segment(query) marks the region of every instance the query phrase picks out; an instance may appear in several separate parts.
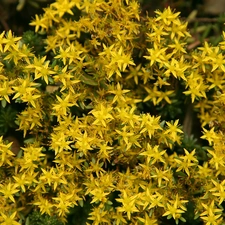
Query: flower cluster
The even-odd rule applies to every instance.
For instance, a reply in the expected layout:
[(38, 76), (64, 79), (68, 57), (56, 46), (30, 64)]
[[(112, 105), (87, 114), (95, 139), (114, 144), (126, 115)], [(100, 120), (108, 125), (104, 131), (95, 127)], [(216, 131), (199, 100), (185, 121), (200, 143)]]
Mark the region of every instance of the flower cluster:
[[(20, 224), (27, 212), (27, 206), (33, 205), (32, 210), (38, 210), (43, 214), (57, 217), (63, 222), (67, 222), (67, 216), (72, 207), (81, 207), (86, 204), (91, 205), (87, 220), (89, 224), (140, 224), (160, 224), (161, 218), (173, 219), (177, 224), (181, 221), (186, 222), (187, 204), (195, 204), (195, 218), (200, 218), (207, 225), (220, 224), (223, 218), (225, 156), (223, 135), (224, 129), (224, 58), (223, 51), (225, 41), (215, 48), (206, 43), (196, 51), (188, 52), (186, 45), (190, 35), (187, 30), (187, 24), (179, 19), (179, 13), (174, 13), (169, 7), (162, 12), (156, 11), (156, 17), (141, 17), (139, 3), (134, 0), (99, 0), (95, 1), (71, 0), (57, 0), (46, 8), (43, 15), (37, 15), (31, 24), (40, 35), (45, 34), (46, 56), (39, 56), (24, 42), (23, 38), (14, 37), (11, 31), (0, 34), (0, 97), (2, 108), (9, 104), (21, 106), (17, 116), (18, 131), (23, 132), (25, 143), (16, 157), (11, 150), (11, 144), (0, 137), (0, 176), (4, 178), (0, 184), (0, 223), (5, 224)], [(195, 149), (183, 148), (179, 152), (177, 146), (182, 146), (184, 133), (178, 117), (166, 121), (154, 112), (161, 107), (176, 106), (178, 95), (189, 100), (198, 111), (202, 126), (203, 137), (210, 143), (205, 151), (208, 155), (206, 161), (200, 163), (200, 153)], [(153, 106), (146, 109), (145, 105)]]

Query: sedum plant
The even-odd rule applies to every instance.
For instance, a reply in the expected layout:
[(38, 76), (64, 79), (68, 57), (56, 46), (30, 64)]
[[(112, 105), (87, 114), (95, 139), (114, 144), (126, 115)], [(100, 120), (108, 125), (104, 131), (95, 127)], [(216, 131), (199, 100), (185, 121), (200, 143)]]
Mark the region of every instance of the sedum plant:
[[(0, 97), (2, 108), (8, 107), (16, 112), (16, 133), (23, 133), (24, 144), (16, 156), (11, 150), (12, 143), (4, 140), (5, 132), (0, 138), (0, 177), (0, 218), (1, 224), (29, 224), (30, 220), (35, 224), (38, 215), (38, 224), (51, 217), (55, 224), (67, 223), (72, 224), (168, 224), (191, 223), (211, 225), (223, 224), (224, 178), (224, 110), (224, 58), (225, 40), (215, 47), (206, 42), (196, 50), (188, 51), (187, 44), (190, 35), (187, 29), (187, 23), (180, 20), (178, 12), (173, 12), (169, 7), (162, 11), (155, 11), (155, 17), (141, 16), (139, 3), (135, 0), (95, 0), (91, 1), (75, 0), (57, 0), (46, 8), (43, 15), (36, 15), (31, 25), (35, 27), (36, 34), (30, 32), (21, 37), (15, 37), (10, 31), (0, 34)], [(198, 116), (200, 134), (190, 129), (191, 121), (185, 123), (190, 106)], [(83, 222), (73, 217), (83, 208)], [(40, 41), (40, 46), (34, 41), (37, 37)]]

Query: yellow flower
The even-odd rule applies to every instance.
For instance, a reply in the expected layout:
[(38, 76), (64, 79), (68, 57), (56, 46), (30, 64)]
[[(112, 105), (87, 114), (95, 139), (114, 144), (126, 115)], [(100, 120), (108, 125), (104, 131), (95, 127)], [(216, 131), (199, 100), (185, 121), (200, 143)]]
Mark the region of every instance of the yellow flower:
[(40, 178), (40, 181), (45, 183), (49, 185), (50, 187), (51, 185), (51, 184), (56, 178), (57, 180), (57, 178), (54, 168), (49, 169), (51, 170), (46, 170), (42, 168), (41, 167), (42, 173), (42, 175), (41, 173), (39, 180)]
[(97, 224), (95, 225), (103, 223), (104, 224), (110, 224), (109, 220), (104, 217), (107, 216), (108, 212), (106, 210), (102, 210), (102, 208), (98, 207), (93, 207), (91, 213), (90, 211), (88, 219), (93, 221), (92, 225), (93, 224)]
[[(28, 77), (25, 79), (18, 78), (18, 85), (13, 87), (13, 88), (16, 92), (16, 93), (13, 98), (13, 99), (20, 98), (18, 97), (23, 98), (24, 101), (31, 101), (35, 99), (40, 97), (39, 95), (35, 95), (33, 99), (32, 96), (31, 96), (31, 100), (28, 96), (33, 94), (37, 91), (35, 87), (35, 86), (39, 85), (36, 83), (31, 81), (30, 77)], [(28, 100), (27, 98), (28, 97)]]
[(116, 62), (120, 70), (124, 72), (127, 66), (130, 65), (135, 65), (135, 64), (131, 59), (131, 55), (129, 54), (124, 54), (123, 48), (121, 46), (120, 49), (117, 51), (113, 51), (111, 55), (112, 55), (112, 60), (110, 64), (107, 66), (110, 67), (110, 65), (115, 63)]
[(124, 107), (120, 106), (115, 108), (118, 112), (119, 113), (115, 115), (116, 119), (117, 119), (121, 120), (123, 125), (128, 124), (133, 128), (135, 128), (135, 126), (139, 124), (140, 119), (139, 115), (137, 115), (135, 114), (136, 106), (133, 106), (132, 108), (125, 106), (127, 107)]
[(156, 21), (152, 21), (151, 28), (151, 33), (147, 33), (147, 35), (150, 41), (152, 41), (160, 43), (160, 42), (165, 38), (163, 37), (168, 35), (168, 32), (166, 32), (165, 27), (160, 24), (159, 26), (157, 23), (154, 22)]
[(124, 95), (125, 94), (129, 92), (130, 92), (130, 90), (122, 89), (122, 85), (121, 87), (120, 83), (117, 83), (116, 89), (112, 91), (108, 91), (108, 92), (113, 94), (115, 95), (113, 99), (112, 103), (115, 103), (117, 101), (118, 103), (122, 103), (126, 102), (126, 99)]
[[(110, 215), (113, 213), (112, 218), (115, 220), (116, 224), (117, 225), (123, 224), (127, 224), (128, 223), (126, 219), (124, 217), (123, 213), (116, 211), (114, 214), (112, 211)], [(125, 0), (127, 1), (129, 0)]]
[(3, 50), (3, 46), (5, 39), (4, 40), (5, 31), (3, 31), (0, 35), (0, 51), (2, 54)]
[(16, 184), (8, 183), (7, 185), (5, 184), (0, 184), (0, 193), (2, 193), (7, 200), (8, 198), (13, 202), (15, 203), (14, 194), (18, 193), (20, 191), (17, 189), (17, 185)]
[(100, 143), (96, 146), (99, 148), (98, 157), (100, 159), (105, 159), (109, 161), (110, 161), (110, 156), (113, 151), (113, 149), (112, 151), (113, 147), (108, 146), (107, 143)]
[(26, 173), (20, 174), (22, 173), (18, 174), (15, 176), (13, 176), (14, 179), (16, 183), (16, 186), (21, 188), (24, 193), (26, 191), (25, 186), (26, 185), (30, 184), (30, 182), (28, 181), (26, 176), (28, 175)]
[(186, 22), (187, 23), (182, 23), (181, 21), (177, 19), (178, 20), (173, 20), (172, 22), (172, 26), (168, 26), (167, 29), (168, 32), (170, 32), (170, 35), (171, 39), (176, 39), (177, 37), (180, 41), (181, 37), (185, 38), (190, 37), (192, 36), (187, 32), (187, 27), (188, 23)]
[(129, 220), (131, 219), (131, 214), (135, 212), (139, 212), (140, 211), (136, 208), (135, 203), (137, 197), (136, 195), (128, 196), (127, 191), (125, 190), (123, 190), (121, 198), (118, 198), (115, 200), (122, 203), (122, 206), (121, 207), (117, 207), (118, 212), (124, 212), (126, 213)]
[(181, 156), (177, 158), (175, 158), (175, 162), (176, 161), (178, 165), (178, 169), (176, 170), (177, 172), (183, 170), (186, 172), (189, 177), (190, 175), (190, 171), (188, 170), (192, 168), (190, 167), (197, 165), (198, 161), (193, 155), (195, 154), (195, 150), (193, 150), (190, 154), (185, 148), (184, 150), (185, 152), (185, 156)]
[(63, 133), (60, 132), (55, 134), (54, 133), (50, 136), (52, 136), (52, 140), (51, 149), (53, 149), (54, 150), (56, 155), (61, 152), (65, 151), (66, 150), (72, 150), (70, 146), (71, 143), (73, 143), (73, 141), (69, 141), (67, 136)]
[(125, 125), (122, 129), (122, 131), (116, 129), (116, 131), (119, 135), (119, 140), (120, 138), (122, 142), (123, 141), (127, 144), (125, 145), (129, 145), (130, 140), (129, 140), (134, 134), (134, 132), (130, 131), (130, 132), (126, 129), (129, 129), (128, 126)]
[(79, 152), (80, 152), (80, 156), (85, 155), (87, 155), (88, 151), (88, 150), (92, 150), (91, 143), (95, 138), (91, 137), (88, 137), (86, 130), (83, 135), (79, 136), (76, 137), (77, 141), (75, 145), (76, 149), (77, 147)]
[(44, 65), (41, 66), (41, 67), (34, 65), (35, 71), (35, 78), (33, 79), (39, 79), (40, 77), (43, 78), (47, 85), (49, 81), (48, 79), (49, 79), (48, 77), (56, 73), (56, 72), (50, 69), (49, 66), (50, 61), (45, 61)]
[(169, 104), (171, 104), (172, 103), (168, 96), (172, 95), (174, 92), (175, 91), (166, 91), (164, 92), (162, 91), (158, 91), (156, 92), (158, 96), (157, 95), (158, 98), (156, 102), (156, 104), (160, 103), (163, 99), (164, 100)]
[(72, 100), (70, 95), (69, 93), (66, 97), (62, 98), (60, 98), (57, 94), (56, 97), (58, 101), (58, 103), (54, 104), (53, 105), (53, 109), (55, 112), (54, 114), (56, 115), (58, 120), (60, 120), (60, 117), (65, 116), (66, 116), (68, 111), (69, 111), (69, 107), (70, 107), (76, 104), (76, 102), (74, 103), (72, 103)]
[(212, 180), (212, 183), (216, 186), (208, 191), (212, 192), (212, 195), (217, 196), (219, 199), (219, 203), (217, 204), (221, 205), (224, 202), (225, 198), (225, 181), (224, 179), (221, 183), (215, 182), (217, 181)]
[(142, 134), (143, 133), (148, 133), (149, 138), (151, 139), (153, 135), (154, 135), (157, 130), (162, 130), (162, 128), (159, 123), (160, 123), (160, 117), (151, 116), (150, 114), (145, 114), (141, 115), (141, 129), (143, 129), (139, 132)]
[(208, 225), (217, 225), (221, 223), (222, 221), (222, 217), (221, 219), (219, 218), (223, 215), (222, 214), (223, 209), (219, 209), (215, 207), (215, 204), (213, 199), (210, 204), (206, 204), (202, 203), (202, 205), (204, 208), (204, 212), (200, 214), (200, 218), (205, 221), (205, 224)]
[(60, 192), (58, 196), (59, 197), (53, 197), (53, 199), (56, 203), (54, 205), (57, 209), (57, 211), (58, 215), (63, 217), (69, 212), (69, 208), (73, 206), (74, 205), (72, 200), (73, 196), (73, 192), (72, 194), (67, 194)]
[(13, 213), (9, 216), (8, 216), (5, 214), (1, 212), (0, 211), (1, 215), (0, 218), (2, 218), (4, 222), (1, 222), (0, 225), (21, 225), (20, 223), (16, 222), (15, 218), (17, 213), (16, 211)]
[(66, 65), (68, 62), (69, 66), (75, 59), (80, 60), (82, 60), (81, 56), (79, 55), (84, 52), (82, 51), (80, 51), (72, 46), (67, 47), (65, 50), (60, 46), (59, 53), (60, 54), (56, 54), (58, 55), (53, 58), (58, 58), (62, 60), (64, 65)]
[(166, 61), (166, 57), (165, 55), (167, 48), (159, 48), (159, 47), (154, 41), (154, 45), (153, 48), (149, 49), (147, 49), (147, 50), (149, 54), (149, 56), (145, 56), (143, 57), (149, 60), (150, 60), (150, 66), (151, 66), (156, 62), (161, 63), (165, 61)]
[(3, 39), (3, 43), (5, 44), (4, 51), (5, 52), (10, 48), (12, 47), (14, 50), (18, 50), (17, 42), (23, 37), (13, 37), (12, 32), (10, 29), (7, 34), (6, 32), (6, 37), (7, 38)]
[(166, 122), (167, 126), (168, 126), (166, 130), (165, 129), (164, 134), (168, 135), (169, 138), (174, 142), (178, 141), (177, 142), (181, 141), (180, 140), (180, 136), (179, 133), (183, 133), (183, 131), (179, 128), (178, 124), (179, 120), (177, 120), (173, 123)]
[(204, 62), (205, 60), (206, 62), (211, 64), (212, 66), (211, 72), (215, 71), (218, 68), (222, 70), (224, 72), (225, 72), (225, 68), (224, 65), (225, 61), (224, 56), (221, 52), (220, 54), (220, 49), (217, 45), (217, 47), (211, 47), (210, 51), (208, 51), (208, 55), (204, 58)]
[(151, 194), (149, 193), (149, 189), (147, 189), (148, 194), (150, 198), (150, 204), (148, 208), (151, 209), (151, 208), (160, 207), (164, 207), (163, 202), (163, 200), (164, 196), (157, 192), (154, 193), (156, 194)]
[(99, 109), (94, 109), (88, 113), (90, 113), (93, 114), (96, 119), (95, 120), (93, 123), (93, 124), (98, 125), (104, 125), (102, 126), (106, 127), (106, 123), (108, 123), (112, 120), (114, 119), (112, 115), (109, 113), (111, 112), (113, 108), (111, 107), (106, 107), (102, 104), (100, 104), (97, 108)]
[(96, 203), (94, 202), (99, 203), (99, 202), (101, 203), (105, 203), (107, 200), (106, 196), (110, 193), (106, 193), (101, 187), (97, 188), (97, 187), (93, 190), (89, 192), (94, 196), (92, 196), (92, 200), (91, 203)]
[[(173, 44), (169, 44), (168, 46), (173, 49), (173, 54), (179, 53), (177, 54), (187, 53), (184, 47), (182, 47), (186, 45), (186, 43), (180, 43), (182, 42), (178, 39), (176, 38), (175, 37), (173, 41), (175, 42)], [(183, 58), (183, 55), (182, 56)]]
[(166, 152), (166, 150), (161, 151), (159, 150), (159, 146), (157, 145), (153, 147), (148, 143), (147, 142), (147, 147), (145, 151), (139, 154), (145, 156), (146, 156), (147, 162), (148, 163), (155, 164), (153, 163), (160, 162), (165, 163), (165, 159), (164, 161), (163, 156)]
[(10, 150), (12, 143), (13, 142), (6, 144), (3, 143), (3, 138), (1, 135), (0, 140), (0, 158), (1, 156), (0, 162), (0, 166), (4, 165), (2, 164), (7, 164), (11, 166), (13, 165), (11, 161), (12, 160), (12, 156), (14, 156), (14, 153)]
[(137, 217), (139, 221), (140, 220), (143, 224), (148, 225), (158, 225), (158, 223), (154, 216), (150, 216), (149, 218), (149, 216), (145, 211), (145, 218)]
[(35, 20), (29, 24), (32, 26), (35, 26), (35, 32), (39, 32), (38, 31), (41, 27), (43, 30), (43, 28), (47, 29), (48, 25), (47, 24), (47, 19), (42, 16), (38, 16), (36, 13), (35, 18)]
[(210, 89), (217, 87), (221, 89), (222, 90), (225, 84), (225, 80), (223, 79), (221, 79), (221, 73), (216, 71), (215, 72), (211, 74), (211, 77), (207, 77), (207, 81), (208, 81), (212, 84), (209, 86), (209, 90)]
[(214, 130), (216, 128), (214, 127), (213, 127), (209, 130), (208, 130), (204, 128), (203, 129), (203, 133), (204, 135), (199, 138), (206, 139), (209, 143), (209, 145), (212, 145), (215, 141), (219, 139), (219, 137)]
[(169, 177), (168, 179), (167, 175), (169, 171), (170, 170), (165, 170), (163, 171), (156, 168), (155, 167), (155, 172), (154, 170), (153, 175), (151, 175), (152, 178), (156, 178), (158, 182), (158, 187), (162, 187), (161, 186), (163, 180), (168, 182), (169, 181)]
[(158, 21), (162, 20), (165, 24), (166, 25), (168, 26), (172, 23), (170, 22), (178, 21), (176, 20), (178, 16), (180, 13), (181, 12), (174, 13), (172, 12), (170, 7), (167, 8), (163, 10), (165, 11), (161, 12), (158, 10), (155, 11), (155, 12), (158, 16), (157, 15), (156, 21)]
[(38, 206), (42, 215), (43, 214), (45, 213), (51, 216), (52, 214), (53, 209), (54, 205), (49, 201), (45, 198), (39, 194), (38, 195), (38, 199), (33, 201), (33, 204)]
[(113, 44), (109, 47), (107, 47), (103, 42), (103, 51), (98, 54), (100, 56), (104, 57), (104, 58), (109, 60), (111, 57), (113, 51), (112, 51), (115, 46), (115, 44)]
[(198, 165), (199, 170), (198, 171), (198, 172), (199, 175), (197, 175), (205, 178), (210, 177), (213, 175), (213, 172), (211, 168), (209, 168), (208, 162), (204, 162), (203, 165), (203, 166)]
[(169, 219), (173, 217), (176, 221), (177, 221), (183, 217), (180, 215), (186, 211), (186, 208), (182, 209), (181, 208), (182, 204), (181, 206), (179, 203), (178, 195), (176, 196), (176, 200), (170, 203), (171, 204), (167, 203), (165, 208), (166, 208), (167, 211), (161, 216), (167, 216), (167, 219)]
[(182, 76), (179, 74), (183, 74), (184, 71), (180, 68), (179, 63), (176, 59), (172, 58), (173, 59), (169, 62), (165, 62), (164, 64), (167, 68), (166, 72), (165, 70), (165, 75), (169, 77), (171, 74), (176, 78)]
[(184, 148), (185, 156), (181, 156), (180, 158), (181, 158), (187, 161), (187, 162), (191, 162), (192, 161), (198, 163), (198, 159), (197, 161), (196, 157), (194, 157), (195, 151), (195, 149), (191, 152), (190, 153), (185, 149)]
[(186, 87), (189, 87), (189, 89), (190, 90), (182, 92), (186, 95), (190, 95), (191, 93), (192, 104), (197, 97), (202, 97), (207, 98), (206, 96), (207, 88), (208, 90), (208, 85), (205, 85), (203, 80), (203, 76), (200, 75), (199, 72), (194, 70), (187, 78), (187, 83)]
[(213, 151), (215, 150), (207, 150), (212, 157), (209, 162), (209, 164), (217, 170), (220, 168), (218, 167), (220, 167), (224, 168), (225, 166), (225, 155), (223, 154), (224, 155), (219, 154), (216, 152)]
[(129, 69), (129, 73), (127, 77), (125, 78), (128, 79), (133, 78), (135, 82), (135, 84), (137, 84), (138, 86), (139, 77), (141, 77), (143, 73), (139, 70), (141, 70), (141, 64), (138, 64), (140, 65), (133, 67), (132, 65)]
[(46, 155), (42, 153), (42, 147), (38, 147), (30, 145), (31, 146), (29, 146), (22, 148), (24, 152), (24, 154), (23, 158), (21, 158), (21, 171), (25, 169), (29, 169), (31, 170), (38, 167), (38, 164), (35, 162), (40, 162), (45, 156)]

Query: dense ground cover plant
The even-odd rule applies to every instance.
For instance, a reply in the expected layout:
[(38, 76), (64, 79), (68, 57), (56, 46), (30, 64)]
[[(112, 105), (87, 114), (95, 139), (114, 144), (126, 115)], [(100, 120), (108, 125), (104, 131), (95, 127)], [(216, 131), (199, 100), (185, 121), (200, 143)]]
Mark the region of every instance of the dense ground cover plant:
[[(2, 224), (42, 223), (52, 217), (52, 224), (70, 220), (70, 224), (151, 224), (186, 223), (223, 224), (224, 178), (224, 92), (224, 58), (225, 40), (214, 47), (205, 41), (202, 47), (192, 51), (187, 50), (187, 41), (190, 35), (187, 29), (187, 23), (179, 20), (179, 12), (174, 12), (168, 7), (162, 12), (157, 10), (155, 17), (141, 16), (138, 2), (134, 0), (85, 1), (79, 0), (58, 0), (45, 9), (44, 15), (37, 15), (31, 23), (37, 34), (26, 32), (23, 37), (15, 37), (11, 31), (1, 33), (0, 38), (0, 94), (1, 104), (0, 119), (7, 122), (8, 126), (1, 127), (0, 150), (1, 158), (0, 211)], [(187, 122), (185, 112), (192, 108), (197, 112), (202, 131), (201, 138), (206, 142), (195, 141), (193, 130)], [(3, 138), (11, 131), (23, 134), (23, 145), (16, 155), (10, 150), (12, 143)], [(76, 217), (83, 210), (83, 221)], [(40, 39), (40, 46), (33, 40)]]

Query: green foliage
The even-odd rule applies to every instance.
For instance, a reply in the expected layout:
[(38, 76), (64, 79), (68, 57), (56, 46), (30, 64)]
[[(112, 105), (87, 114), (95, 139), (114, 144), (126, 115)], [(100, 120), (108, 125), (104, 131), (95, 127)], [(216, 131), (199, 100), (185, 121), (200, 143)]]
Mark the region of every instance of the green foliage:
[(22, 43), (26, 44), (30, 49), (31, 47), (32, 52), (33, 52), (39, 56), (42, 56), (46, 54), (45, 51), (44, 47), (45, 47), (44, 43), (43, 42), (43, 38), (39, 35), (38, 34), (33, 32), (34, 31), (27, 31), (23, 33), (22, 42)]
[(8, 131), (10, 129), (15, 129), (17, 126), (15, 122), (18, 111), (16, 111), (16, 109), (9, 105), (8, 106), (0, 108), (0, 135), (5, 135)]
[(51, 216), (43, 214), (43, 216), (40, 212), (36, 211), (33, 211), (26, 220), (25, 225), (63, 225), (63, 223), (59, 221), (59, 219), (55, 216)]

